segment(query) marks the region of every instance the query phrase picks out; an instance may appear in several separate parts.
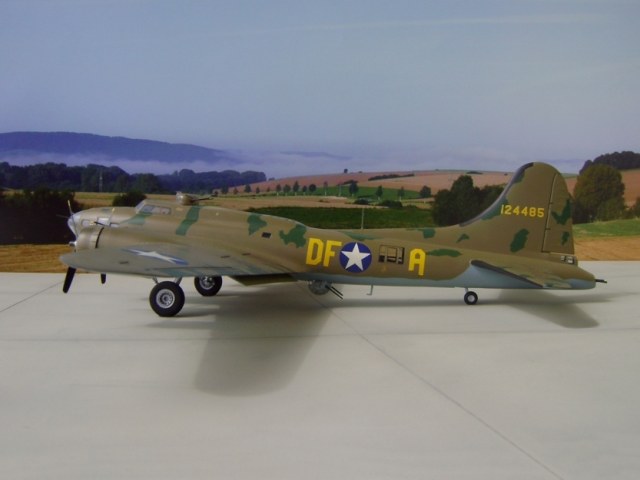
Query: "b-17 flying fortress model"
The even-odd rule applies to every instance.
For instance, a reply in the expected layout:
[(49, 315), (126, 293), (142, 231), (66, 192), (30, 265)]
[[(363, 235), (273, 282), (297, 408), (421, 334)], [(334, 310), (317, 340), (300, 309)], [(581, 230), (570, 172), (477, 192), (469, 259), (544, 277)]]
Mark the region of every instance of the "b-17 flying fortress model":
[[(563, 177), (554, 167), (543, 163), (530, 163), (519, 169), (496, 202), (476, 218), (455, 226), (443, 227), (349, 230), (316, 229), (284, 218), (193, 204), (185, 196), (180, 204), (144, 200), (138, 207), (95, 208), (73, 214), (67, 223), (75, 235), (74, 252), (60, 257), (68, 267), (63, 289), (67, 293), (77, 268), (101, 273), (103, 281), (107, 273), (140, 275), (157, 281), (149, 296), (151, 308), (160, 316), (175, 316), (184, 306), (185, 296), (179, 284), (183, 277), (194, 277), (196, 289), (204, 296), (216, 295), (222, 284), (222, 276), (228, 276), (246, 285), (291, 281), (307, 281), (312, 292), (320, 295), (330, 291), (342, 297), (335, 284), (458, 287), (466, 289), (464, 301), (473, 306), (479, 297), (471, 288), (530, 289), (591, 289), (597, 281), (592, 274), (580, 268), (574, 253), (571, 212), (572, 202)], [(162, 276), (177, 280), (157, 282)]]

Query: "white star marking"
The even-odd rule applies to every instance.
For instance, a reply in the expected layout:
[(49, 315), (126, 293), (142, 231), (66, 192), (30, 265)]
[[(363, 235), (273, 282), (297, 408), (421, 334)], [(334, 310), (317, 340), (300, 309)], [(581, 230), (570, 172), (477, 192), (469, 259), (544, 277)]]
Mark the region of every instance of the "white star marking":
[(348, 258), (348, 264), (343, 268), (348, 269), (355, 265), (362, 271), (364, 268), (362, 261), (364, 259), (371, 255), (370, 253), (366, 253), (360, 252), (359, 247), (356, 242), (351, 252), (344, 251), (343, 249), (342, 254)]
[(146, 251), (131, 249), (127, 251), (134, 253), (139, 256), (153, 258), (164, 261), (174, 264), (180, 264), (185, 262), (180, 259), (166, 255), (160, 253), (156, 251)]

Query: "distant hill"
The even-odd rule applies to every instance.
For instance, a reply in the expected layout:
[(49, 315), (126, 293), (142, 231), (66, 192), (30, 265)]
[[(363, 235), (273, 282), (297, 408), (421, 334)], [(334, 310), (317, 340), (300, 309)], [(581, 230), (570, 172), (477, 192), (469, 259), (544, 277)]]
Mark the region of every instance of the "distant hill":
[(186, 144), (174, 144), (157, 141), (104, 136), (92, 134), (65, 132), (12, 132), (0, 134), (0, 158), (38, 154), (76, 155), (81, 156), (102, 156), (114, 158), (148, 161), (156, 161), (174, 163), (196, 161), (196, 160), (214, 163), (219, 161), (232, 159), (232, 155), (226, 151)]
[[(14, 132), (0, 134), (0, 187), (33, 189), (45, 186), (51, 188), (84, 191), (111, 191), (120, 192), (134, 189), (150, 193), (182, 190), (192, 192), (210, 192), (214, 189), (238, 186), (267, 180), (264, 172), (250, 171), (240, 172), (228, 168), (229, 165), (242, 165), (240, 161), (226, 151), (185, 144), (173, 144), (165, 142), (67, 132)], [(150, 172), (159, 162), (167, 166), (163, 170), (171, 169), (174, 174), (154, 175)], [(201, 167), (227, 167), (217, 171), (195, 172), (189, 168), (194, 163)], [(134, 165), (137, 170), (150, 173), (129, 175), (123, 167)]]

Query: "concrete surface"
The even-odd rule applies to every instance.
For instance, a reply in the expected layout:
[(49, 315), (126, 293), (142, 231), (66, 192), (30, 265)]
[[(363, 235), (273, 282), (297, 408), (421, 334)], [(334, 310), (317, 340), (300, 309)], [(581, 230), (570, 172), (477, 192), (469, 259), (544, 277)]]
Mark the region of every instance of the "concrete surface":
[(0, 274), (0, 478), (195, 478), (342, 479), (403, 478), (571, 479), (638, 478), (640, 474), (640, 302), (640, 263), (586, 262), (582, 265), (610, 282), (588, 292), (511, 292), (479, 290), (480, 303), (472, 308), (463, 304), (461, 290), (376, 287), (371, 298), (366, 287), (342, 287), (346, 299), (312, 296), (301, 283), (247, 289), (226, 279), (220, 296), (208, 299), (199, 297), (186, 279), (187, 303), (179, 318), (159, 319), (148, 307), (149, 280), (111, 276), (103, 287), (95, 275), (78, 275), (68, 296), (61, 293), (62, 274)]

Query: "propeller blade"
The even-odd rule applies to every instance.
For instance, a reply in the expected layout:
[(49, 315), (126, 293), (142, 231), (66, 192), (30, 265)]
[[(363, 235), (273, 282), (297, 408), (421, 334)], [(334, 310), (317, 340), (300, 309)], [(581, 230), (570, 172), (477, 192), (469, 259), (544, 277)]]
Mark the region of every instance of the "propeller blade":
[(105, 273), (101, 273), (100, 276), (100, 278), (101, 284), (105, 284), (106, 282), (106, 278), (107, 278)]
[(64, 281), (63, 288), (63, 292), (66, 294), (69, 290), (75, 274), (76, 270), (76, 269), (72, 267), (68, 267)]

